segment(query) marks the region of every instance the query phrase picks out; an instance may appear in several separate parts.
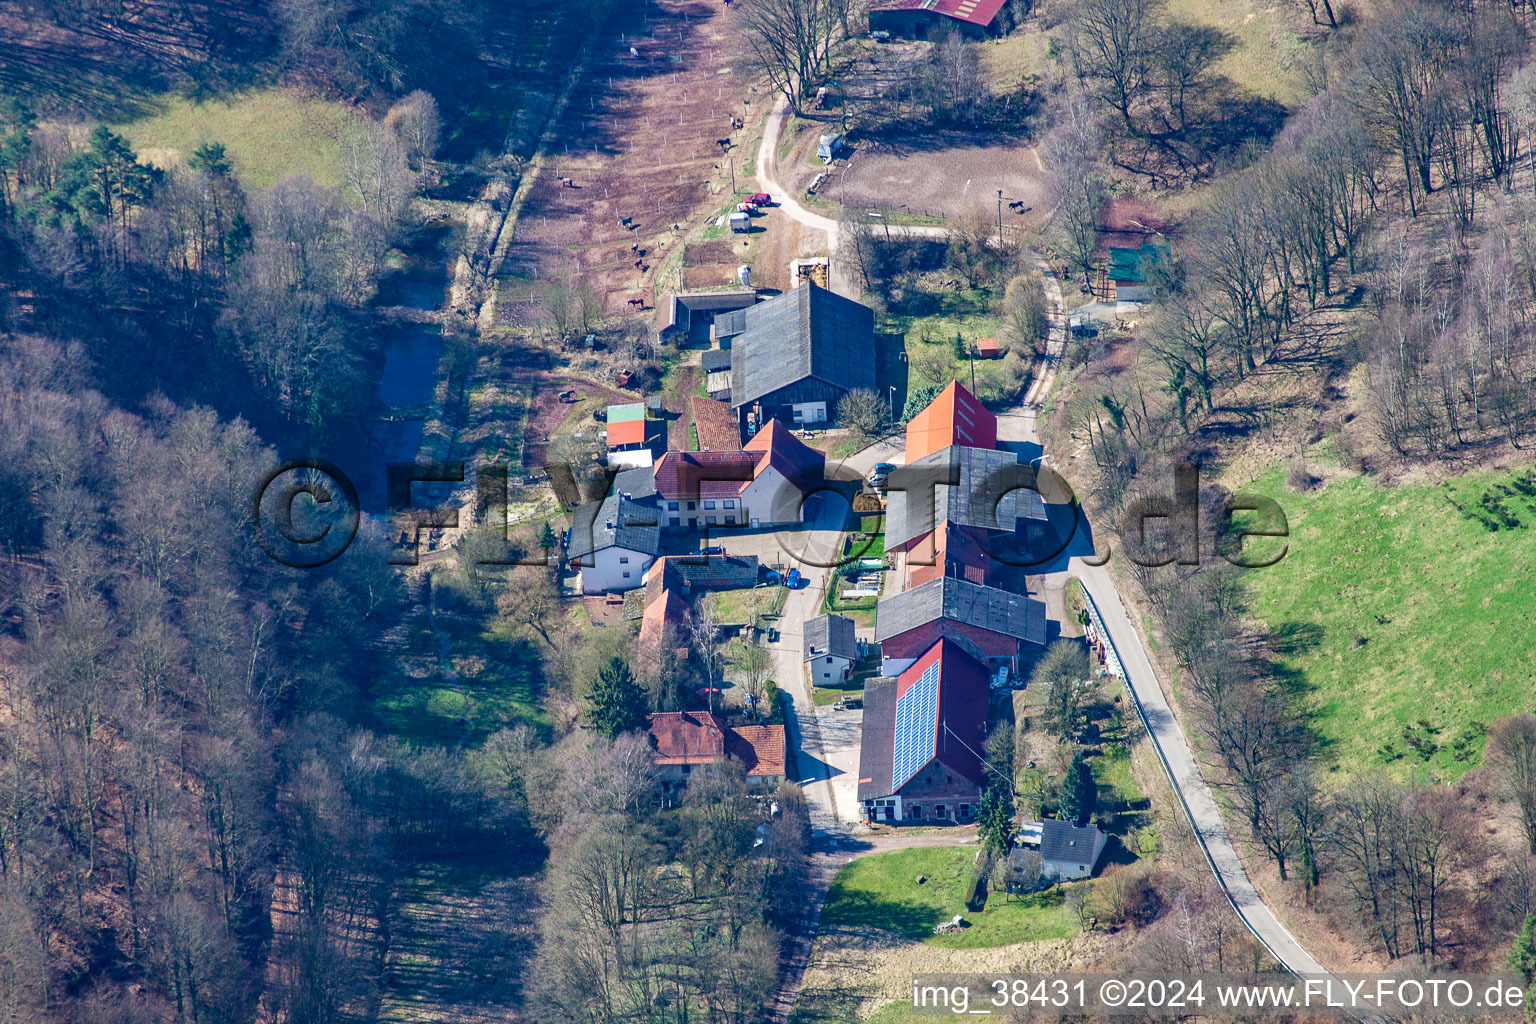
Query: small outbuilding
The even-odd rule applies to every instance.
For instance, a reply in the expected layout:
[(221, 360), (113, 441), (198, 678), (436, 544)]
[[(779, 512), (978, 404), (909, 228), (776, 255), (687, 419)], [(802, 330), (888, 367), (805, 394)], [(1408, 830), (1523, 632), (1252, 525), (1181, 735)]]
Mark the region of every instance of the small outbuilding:
[(746, 233), (750, 231), (751, 227), (751, 219), (748, 213), (737, 211), (731, 213), (729, 217), (729, 225), (733, 233)]
[(805, 623), (803, 637), (803, 659), (809, 668), (814, 685), (824, 685), (842, 682), (847, 678), (853, 664), (858, 660), (859, 646), (855, 636), (855, 622), (844, 616), (825, 614), (809, 620)]
[(1001, 357), (1001, 346), (998, 338), (982, 338), (977, 340), (976, 345), (977, 357), (981, 359), (996, 359)]
[(818, 143), (817, 156), (825, 164), (831, 164), (840, 153), (844, 147), (842, 134), (830, 133), (820, 136)]
[(645, 446), (647, 433), (646, 406), (641, 403), (630, 403), (620, 405), (610, 405), (607, 410), (606, 425), (606, 440), (609, 449), (630, 449)]

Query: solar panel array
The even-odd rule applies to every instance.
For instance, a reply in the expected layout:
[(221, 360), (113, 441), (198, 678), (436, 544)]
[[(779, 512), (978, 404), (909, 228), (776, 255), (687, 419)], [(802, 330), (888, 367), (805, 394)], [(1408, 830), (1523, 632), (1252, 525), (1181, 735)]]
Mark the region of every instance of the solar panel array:
[(892, 792), (898, 790), (935, 756), (936, 726), (941, 661), (937, 659), (897, 701), (893, 767)]

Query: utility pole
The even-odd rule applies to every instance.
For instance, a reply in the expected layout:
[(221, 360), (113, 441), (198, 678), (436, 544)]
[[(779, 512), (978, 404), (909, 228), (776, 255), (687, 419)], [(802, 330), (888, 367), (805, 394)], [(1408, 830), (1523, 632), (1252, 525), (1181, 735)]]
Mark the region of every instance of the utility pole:
[(997, 190), (997, 220), (998, 226), (999, 244), (1002, 245), (1002, 218), (1001, 213), (1003, 190), (999, 187)]
[(847, 171), (851, 168), (851, 164), (852, 156), (846, 162), (843, 170), (840, 175), (840, 206), (845, 205), (845, 195), (844, 184)]

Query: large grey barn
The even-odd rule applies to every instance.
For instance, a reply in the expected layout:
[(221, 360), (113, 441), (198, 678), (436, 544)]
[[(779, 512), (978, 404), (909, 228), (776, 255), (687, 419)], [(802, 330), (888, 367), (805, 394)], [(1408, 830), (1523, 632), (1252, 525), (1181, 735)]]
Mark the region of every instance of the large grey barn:
[(774, 418), (794, 425), (827, 422), (834, 416), (838, 401), (852, 389), (875, 387), (875, 344), (873, 312), (868, 307), (809, 282), (791, 291), (743, 310), (745, 329), (732, 339), (732, 375), (731, 404), (744, 431), (749, 421), (759, 426)]

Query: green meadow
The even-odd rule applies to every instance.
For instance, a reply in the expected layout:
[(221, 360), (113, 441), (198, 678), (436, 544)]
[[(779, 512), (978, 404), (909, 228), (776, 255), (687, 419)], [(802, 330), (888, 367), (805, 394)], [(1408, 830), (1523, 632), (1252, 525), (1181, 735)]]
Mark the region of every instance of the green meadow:
[(1246, 574), (1253, 611), (1284, 638), (1278, 665), (1302, 687), (1323, 744), (1322, 761), (1334, 770), (1383, 767), (1395, 775), (1451, 779), (1480, 764), (1485, 725), (1519, 710), (1536, 710), (1536, 470), (1522, 469), (1382, 487), (1363, 477), (1338, 477), (1319, 489), (1299, 494), (1285, 487), (1278, 469), (1256, 482), (1253, 489), (1277, 500), (1286, 512), (1290, 531), (1286, 556), (1275, 565)]

